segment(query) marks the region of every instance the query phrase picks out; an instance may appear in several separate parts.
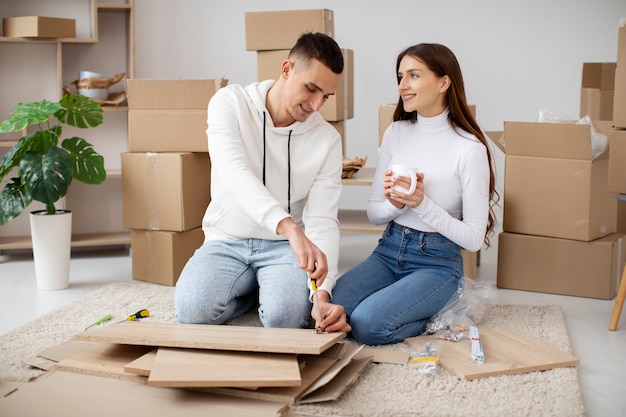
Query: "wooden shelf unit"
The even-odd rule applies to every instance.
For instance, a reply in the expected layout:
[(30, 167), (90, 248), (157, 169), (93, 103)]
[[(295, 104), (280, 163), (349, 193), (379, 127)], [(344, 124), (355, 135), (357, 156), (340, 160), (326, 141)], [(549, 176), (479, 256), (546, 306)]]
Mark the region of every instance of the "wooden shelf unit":
[[(52, 9), (55, 16), (77, 18), (77, 38), (33, 39), (0, 37), (0, 53), (4, 56), (17, 56), (14, 74), (3, 71), (4, 82), (0, 81), (0, 119), (8, 118), (8, 111), (18, 103), (44, 99), (55, 100), (62, 96), (64, 86), (70, 86), (80, 70), (90, 70), (110, 76), (123, 71), (126, 79), (135, 78), (135, 31), (134, 0), (124, 0), (118, 3), (102, 3), (97, 0), (85, 0), (84, 7), (77, 7), (76, 0), (27, 0), (10, 5), (0, 6), (0, 14), (10, 15), (50, 15)], [(117, 106), (104, 106), (104, 123), (96, 128), (77, 132), (78, 136), (85, 137), (105, 159), (108, 179), (101, 185), (87, 186), (74, 180), (66, 197), (59, 202), (58, 207), (72, 210), (76, 215), (73, 219), (72, 247), (130, 246), (130, 232), (122, 225), (121, 164), (121, 153), (128, 150), (127, 105)], [(0, 250), (31, 249), (30, 227), (27, 213), (38, 208), (36, 203), (17, 218), (0, 227)], [(15, 144), (21, 135), (0, 135), (0, 158)], [(111, 92), (124, 90), (124, 80), (112, 87)], [(94, 209), (93, 216), (83, 211)], [(27, 75), (18, 74), (26, 68)], [(65, 127), (63, 137), (69, 136)]]
[[(372, 224), (368, 221), (366, 210), (345, 210), (339, 210), (340, 231), (344, 232), (355, 233), (376, 233), (380, 234), (384, 231), (385, 225), (377, 226)], [(342, 179), (342, 184), (345, 186), (371, 186), (375, 170), (374, 168), (363, 168), (349, 178)]]

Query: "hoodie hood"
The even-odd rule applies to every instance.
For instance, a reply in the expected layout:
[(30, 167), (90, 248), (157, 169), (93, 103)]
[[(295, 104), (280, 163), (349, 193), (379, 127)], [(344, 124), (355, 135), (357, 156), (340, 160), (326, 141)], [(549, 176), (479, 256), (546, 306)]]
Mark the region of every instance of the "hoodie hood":
[(310, 131), (319, 124), (325, 121), (319, 112), (314, 112), (303, 122), (296, 121), (290, 125), (285, 127), (275, 127), (273, 121), (266, 106), (266, 100), (268, 92), (275, 83), (275, 80), (266, 80), (259, 82), (253, 83), (245, 87), (246, 93), (259, 113), (254, 117), (258, 117), (261, 123), (263, 123), (263, 113), (266, 112), (266, 128), (276, 134), (281, 135), (289, 135), (291, 131), (291, 136), (299, 135)]

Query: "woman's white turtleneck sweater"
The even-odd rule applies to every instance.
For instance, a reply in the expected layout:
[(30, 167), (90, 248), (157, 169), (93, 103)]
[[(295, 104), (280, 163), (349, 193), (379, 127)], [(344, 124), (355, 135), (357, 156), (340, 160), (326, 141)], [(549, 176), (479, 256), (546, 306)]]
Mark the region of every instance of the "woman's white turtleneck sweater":
[[(469, 251), (479, 251), (483, 245), (489, 213), (489, 192), (490, 174), (487, 153), (485, 147), (475, 136), (463, 131), (457, 131), (451, 125), (448, 119), (448, 108), (441, 114), (434, 117), (418, 117), (417, 122), (403, 121), (396, 121), (389, 126), (384, 134), (379, 154), (377, 167), (368, 204), (368, 217), (373, 224), (384, 224), (393, 221), (401, 225), (425, 232), (437, 232)], [(396, 208), (385, 197), (383, 191), (383, 180), (385, 173), (392, 164), (401, 164), (415, 167), (419, 172), (424, 173), (424, 199), (414, 210), (406, 206), (401, 209)]]

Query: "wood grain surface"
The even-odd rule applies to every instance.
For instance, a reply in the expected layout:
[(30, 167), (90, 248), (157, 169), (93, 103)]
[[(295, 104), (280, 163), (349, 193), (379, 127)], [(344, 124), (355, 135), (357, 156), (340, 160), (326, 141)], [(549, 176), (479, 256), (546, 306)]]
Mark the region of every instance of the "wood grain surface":
[(103, 327), (89, 330), (73, 337), (78, 340), (164, 347), (173, 347), (278, 353), (307, 354), (320, 354), (346, 336), (343, 332), (316, 334), (312, 329), (288, 329), (257, 327), (144, 322), (134, 321), (126, 321)]

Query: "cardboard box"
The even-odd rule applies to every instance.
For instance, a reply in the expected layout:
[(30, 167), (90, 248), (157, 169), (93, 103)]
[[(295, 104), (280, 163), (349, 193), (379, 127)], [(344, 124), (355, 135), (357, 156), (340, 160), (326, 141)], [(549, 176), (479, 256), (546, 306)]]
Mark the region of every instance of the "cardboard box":
[(626, 130), (619, 130), (615, 129), (610, 132), (609, 137), (609, 157), (608, 180), (608, 187), (609, 191), (615, 193), (626, 194)]
[(131, 229), (174, 231), (185, 231), (201, 226), (203, 215), (210, 201), (210, 161), (207, 153), (122, 153), (122, 176), (123, 226)]
[[(336, 94), (330, 97), (322, 107), (320, 113), (325, 120), (330, 121), (337, 121), (354, 118), (354, 55), (352, 50), (346, 49), (342, 49), (344, 60), (344, 70), (341, 76), (337, 89)], [(281, 64), (288, 57), (289, 51), (288, 49), (281, 50), (257, 51), (257, 80), (275, 79), (279, 76)]]
[(270, 11), (256, 12), (245, 12), (246, 50), (266, 50), (291, 49), (302, 34), (308, 32), (320, 32), (334, 38), (334, 18), (332, 10), (324, 9), (309, 10)]
[(583, 63), (582, 74), (581, 88), (590, 88), (602, 90), (614, 90), (615, 78), (616, 62), (596, 62), (592, 63), (586, 62), (588, 63)]
[(76, 35), (76, 24), (75, 19), (71, 19), (40, 16), (23, 16), (19, 17), (13, 17), (3, 18), (3, 37), (24, 37), (47, 38), (74, 38)]
[(587, 115), (593, 120), (601, 120), (612, 121), (613, 115), (614, 90), (603, 90), (592, 88), (581, 88), (580, 103), (580, 117), (583, 117)]
[(126, 91), (128, 99), (129, 110), (206, 110), (210, 100), (217, 90), (227, 85), (229, 80), (221, 79), (126, 79)]
[(608, 151), (592, 161), (591, 130), (589, 125), (560, 123), (504, 122), (504, 132), (506, 149), (503, 228), (505, 232), (587, 241), (603, 237), (616, 231), (617, 203), (615, 196), (608, 191)]
[(616, 294), (626, 257), (625, 234), (612, 234), (590, 242), (502, 232), (499, 236), (498, 250), (497, 287), (502, 288), (611, 300)]
[(208, 141), (206, 133), (207, 125), (207, 109), (202, 110), (128, 110), (128, 144), (129, 152), (208, 152)]
[(622, 201), (618, 200), (618, 212), (617, 229), (617, 233), (619, 233), (626, 234), (626, 201)]
[(341, 120), (342, 121), (328, 122), (337, 130), (341, 137), (342, 147), (342, 153), (345, 157), (346, 153), (346, 136), (345, 121)]
[(171, 286), (175, 285), (183, 268), (196, 249), (200, 247), (204, 240), (204, 234), (201, 227), (181, 232), (138, 230), (131, 230), (131, 246), (132, 278), (136, 280)]
[(618, 34), (618, 40), (617, 63), (615, 75), (615, 79), (613, 111), (613, 125), (618, 128), (626, 128), (626, 18), (621, 18), (620, 20)]

